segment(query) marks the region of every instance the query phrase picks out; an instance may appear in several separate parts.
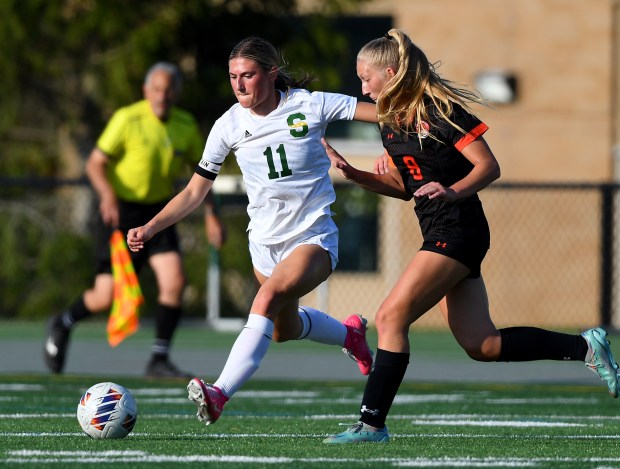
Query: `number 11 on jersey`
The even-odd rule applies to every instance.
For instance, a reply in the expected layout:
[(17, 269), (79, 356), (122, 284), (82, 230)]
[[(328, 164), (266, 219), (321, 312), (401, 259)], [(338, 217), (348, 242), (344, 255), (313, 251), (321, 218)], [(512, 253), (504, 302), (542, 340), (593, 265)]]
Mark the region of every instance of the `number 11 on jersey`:
[(269, 170), (268, 175), (269, 179), (276, 179), (281, 177), (289, 176), (293, 174), (288, 165), (285, 149), (283, 144), (281, 144), (277, 147), (276, 152), (279, 156), (282, 169), (283, 170), (279, 172), (276, 170), (273, 158), (273, 153), (271, 147), (267, 147), (263, 153), (266, 157)]

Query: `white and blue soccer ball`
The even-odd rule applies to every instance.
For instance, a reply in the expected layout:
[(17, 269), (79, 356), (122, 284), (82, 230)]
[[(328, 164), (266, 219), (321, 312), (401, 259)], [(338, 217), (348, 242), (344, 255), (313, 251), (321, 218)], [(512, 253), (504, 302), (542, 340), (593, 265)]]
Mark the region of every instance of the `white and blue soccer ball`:
[(77, 408), (77, 419), (83, 431), (93, 439), (118, 439), (126, 437), (133, 429), (137, 420), (137, 405), (129, 390), (118, 384), (110, 382), (102, 382), (92, 386), (82, 395)]

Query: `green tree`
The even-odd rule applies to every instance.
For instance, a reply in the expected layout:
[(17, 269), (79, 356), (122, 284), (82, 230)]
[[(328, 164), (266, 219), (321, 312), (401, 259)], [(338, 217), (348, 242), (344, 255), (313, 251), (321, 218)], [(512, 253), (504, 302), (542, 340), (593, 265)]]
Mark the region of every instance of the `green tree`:
[(227, 76), (227, 54), (239, 40), (249, 35), (259, 35), (280, 46), (295, 68), (302, 68), (318, 76), (321, 89), (339, 89), (343, 65), (351, 52), (345, 34), (331, 25), (338, 15), (352, 11), (366, 0), (318, 0), (313, 3), (313, 14), (299, 16), (298, 1), (286, 0), (147, 0), (3, 0), (0, 4), (0, 68), (3, 72), (0, 88), (3, 98), (0, 102), (0, 140), (3, 144), (0, 175), (76, 176), (82, 170), (76, 159), (87, 154), (106, 121), (114, 110), (141, 97), (141, 83), (147, 66), (160, 59), (178, 63), (185, 73), (186, 83), (182, 104), (197, 116), (205, 133), (213, 122), (233, 101)]
[[(242, 38), (252, 35), (261, 36), (279, 46), (292, 65), (290, 70), (302, 69), (316, 75), (320, 89), (338, 91), (354, 52), (345, 33), (333, 25), (339, 16), (356, 10), (365, 0), (314, 0), (312, 13), (300, 15), (297, 0), (0, 0), (0, 7), (0, 143), (0, 180), (8, 181), (7, 177), (76, 178), (83, 176), (83, 162), (111, 114), (118, 108), (141, 98), (141, 87), (146, 69), (155, 61), (166, 60), (179, 64), (185, 75), (185, 87), (181, 104), (198, 118), (205, 135), (216, 118), (234, 102), (228, 78), (227, 64), (229, 51)], [(64, 306), (89, 284), (92, 266), (93, 241), (88, 225), (96, 213), (96, 207), (89, 207), (91, 193), (82, 187), (17, 187), (6, 182), (0, 184), (0, 279), (0, 317), (43, 317)], [(188, 262), (188, 274), (194, 285), (204, 285), (205, 253), (199, 252), (194, 263)], [(197, 310), (205, 306), (198, 300)]]

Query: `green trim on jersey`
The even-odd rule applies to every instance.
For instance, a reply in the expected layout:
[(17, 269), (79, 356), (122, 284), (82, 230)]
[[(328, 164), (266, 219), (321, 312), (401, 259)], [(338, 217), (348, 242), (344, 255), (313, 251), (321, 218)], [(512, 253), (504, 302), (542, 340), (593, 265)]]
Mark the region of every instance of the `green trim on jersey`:
[(167, 121), (163, 122), (154, 115), (148, 100), (143, 100), (118, 110), (112, 117), (97, 142), (97, 147), (110, 157), (107, 174), (116, 194), (120, 199), (131, 202), (148, 203), (160, 202), (172, 197), (174, 181), (181, 176), (184, 167), (194, 168), (201, 158), (204, 142), (195, 119), (189, 113), (177, 108), (173, 108)]

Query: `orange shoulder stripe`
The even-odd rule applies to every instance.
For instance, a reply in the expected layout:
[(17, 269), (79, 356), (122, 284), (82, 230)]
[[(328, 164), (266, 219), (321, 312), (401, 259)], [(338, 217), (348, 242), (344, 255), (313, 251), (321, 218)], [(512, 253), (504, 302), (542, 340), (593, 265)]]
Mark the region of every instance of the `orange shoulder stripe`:
[(477, 138), (484, 134), (489, 128), (485, 123), (482, 122), (465, 135), (455, 144), (455, 148), (460, 152), (468, 145), (472, 142)]

